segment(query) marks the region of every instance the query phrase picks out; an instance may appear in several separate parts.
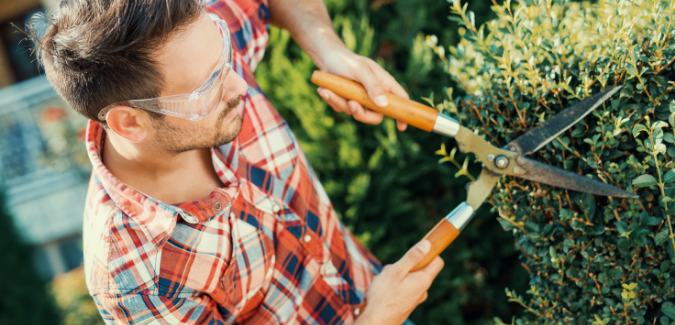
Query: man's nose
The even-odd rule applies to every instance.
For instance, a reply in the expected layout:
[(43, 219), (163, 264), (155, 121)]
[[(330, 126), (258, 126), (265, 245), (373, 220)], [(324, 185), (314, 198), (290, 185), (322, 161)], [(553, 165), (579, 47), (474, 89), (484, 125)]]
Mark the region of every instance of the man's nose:
[(248, 87), (248, 85), (244, 79), (240, 76), (234, 70), (230, 70), (223, 82), (226, 88), (224, 93), (231, 94), (241, 94), (245, 92)]

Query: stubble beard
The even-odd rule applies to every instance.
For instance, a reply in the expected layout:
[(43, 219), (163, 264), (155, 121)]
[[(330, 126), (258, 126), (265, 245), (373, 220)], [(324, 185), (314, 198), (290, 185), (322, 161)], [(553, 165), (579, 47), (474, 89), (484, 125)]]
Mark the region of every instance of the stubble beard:
[(196, 127), (188, 129), (177, 128), (167, 123), (162, 119), (153, 121), (154, 127), (161, 136), (157, 137), (157, 147), (162, 148), (169, 153), (176, 154), (194, 150), (208, 149), (230, 143), (238, 136), (241, 130), (243, 122), (243, 117), (238, 115), (233, 116), (228, 122), (225, 118), (234, 110), (238, 107), (241, 101), (241, 96), (237, 96), (228, 102), (216, 120), (215, 124), (208, 128), (202, 127)]

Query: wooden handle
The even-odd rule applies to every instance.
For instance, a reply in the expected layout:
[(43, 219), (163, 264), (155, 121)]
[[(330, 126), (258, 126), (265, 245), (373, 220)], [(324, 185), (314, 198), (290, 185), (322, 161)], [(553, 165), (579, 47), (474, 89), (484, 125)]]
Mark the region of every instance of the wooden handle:
[[(429, 240), (431, 244), (431, 249), (427, 254), (410, 272), (418, 271), (426, 266), (452, 243), (458, 236), (460, 232), (454, 225), (444, 218), (439, 222), (436, 225), (423, 239)], [(365, 309), (367, 305), (367, 301), (366, 300), (360, 307), (355, 309), (355, 315), (358, 317)]]
[(439, 222), (436, 225), (424, 238), (430, 241), (431, 245), (431, 249), (427, 254), (410, 272), (414, 272), (423, 268), (428, 265), (431, 261), (447, 248), (458, 236), (460, 232), (454, 225), (444, 218)]
[(311, 80), (316, 85), (330, 90), (336, 94), (346, 99), (353, 100), (370, 109), (428, 132), (432, 131), (438, 114), (438, 111), (430, 107), (414, 101), (404, 99), (390, 93), (385, 93), (389, 104), (385, 107), (380, 107), (374, 104), (370, 99), (364, 87), (356, 82), (342, 77), (319, 71), (314, 71)]

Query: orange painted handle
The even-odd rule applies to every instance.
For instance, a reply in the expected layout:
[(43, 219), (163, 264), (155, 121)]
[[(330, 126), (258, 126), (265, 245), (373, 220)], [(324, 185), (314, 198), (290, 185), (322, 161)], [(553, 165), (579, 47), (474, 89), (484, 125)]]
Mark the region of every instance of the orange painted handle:
[[(455, 226), (446, 219), (444, 218), (439, 222), (438, 222), (434, 228), (423, 238), (429, 240), (431, 244), (431, 249), (427, 254), (410, 272), (418, 271), (426, 266), (443, 251), (459, 236), (460, 232)], [(367, 301), (365, 301), (360, 307), (355, 310), (355, 315), (358, 316), (364, 311), (367, 305)]]
[(310, 80), (316, 85), (330, 90), (336, 94), (346, 99), (353, 100), (370, 109), (428, 132), (432, 131), (438, 115), (438, 111), (430, 107), (414, 101), (404, 99), (390, 93), (385, 93), (389, 104), (385, 107), (380, 107), (376, 105), (370, 100), (364, 87), (356, 82), (348, 79), (331, 74), (315, 70)]
[(452, 243), (458, 236), (460, 232), (454, 225), (444, 218), (439, 222), (437, 224), (424, 238), (430, 241), (432, 247), (423, 260), (418, 263), (410, 272), (414, 272), (423, 268), (426, 266)]

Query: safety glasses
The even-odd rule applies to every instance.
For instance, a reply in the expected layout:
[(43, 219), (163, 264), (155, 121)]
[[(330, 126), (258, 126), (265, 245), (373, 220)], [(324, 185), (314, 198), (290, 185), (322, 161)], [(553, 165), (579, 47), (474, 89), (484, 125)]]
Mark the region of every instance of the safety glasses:
[(232, 47), (230, 38), (230, 34), (227, 23), (213, 14), (208, 14), (219, 28), (222, 36), (224, 44), (220, 59), (215, 69), (207, 80), (203, 84), (190, 94), (166, 96), (148, 99), (138, 99), (119, 102), (109, 105), (100, 111), (98, 115), (99, 120), (104, 121), (109, 110), (116, 106), (122, 105), (159, 113), (194, 121), (200, 120), (208, 115), (217, 108), (222, 100), (224, 89), (224, 81), (232, 66)]

